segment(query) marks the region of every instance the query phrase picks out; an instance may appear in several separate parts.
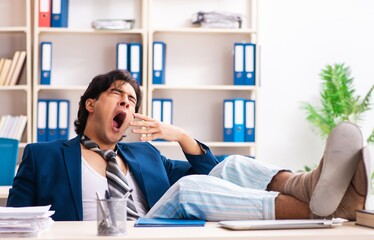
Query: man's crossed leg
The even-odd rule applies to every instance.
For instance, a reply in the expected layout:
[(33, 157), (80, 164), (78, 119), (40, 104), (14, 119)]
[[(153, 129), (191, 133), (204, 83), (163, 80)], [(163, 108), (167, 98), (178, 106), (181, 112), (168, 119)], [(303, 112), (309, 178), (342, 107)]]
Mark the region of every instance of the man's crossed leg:
[(286, 219), (332, 217), (340, 217), (355, 221), (355, 210), (364, 208), (366, 198), (368, 191), (368, 182), (369, 158), (367, 150), (362, 144), (362, 135), (359, 129), (353, 123), (343, 122), (334, 129), (327, 140), (324, 155), (318, 167), (311, 172), (295, 174), (290, 171), (260, 161), (237, 155), (230, 156), (214, 168), (209, 175), (193, 175), (182, 178), (170, 188), (148, 213), (146, 217), (194, 219), (204, 219), (214, 221), (224, 220), (265, 219)]

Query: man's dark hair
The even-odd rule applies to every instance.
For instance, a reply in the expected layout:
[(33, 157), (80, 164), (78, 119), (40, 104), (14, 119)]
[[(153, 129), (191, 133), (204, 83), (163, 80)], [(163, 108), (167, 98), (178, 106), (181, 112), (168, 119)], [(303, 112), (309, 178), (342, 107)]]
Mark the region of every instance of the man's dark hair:
[(106, 92), (115, 81), (120, 80), (131, 85), (134, 89), (137, 97), (137, 102), (135, 107), (135, 111), (138, 112), (141, 104), (142, 98), (141, 90), (137, 82), (132, 78), (131, 74), (127, 71), (118, 70), (114, 70), (105, 74), (99, 75), (94, 77), (90, 83), (84, 94), (80, 97), (79, 108), (77, 118), (74, 123), (75, 127), (75, 132), (78, 134), (82, 134), (86, 126), (86, 122), (89, 114), (87, 110), (85, 105), (87, 99), (99, 99), (101, 93)]

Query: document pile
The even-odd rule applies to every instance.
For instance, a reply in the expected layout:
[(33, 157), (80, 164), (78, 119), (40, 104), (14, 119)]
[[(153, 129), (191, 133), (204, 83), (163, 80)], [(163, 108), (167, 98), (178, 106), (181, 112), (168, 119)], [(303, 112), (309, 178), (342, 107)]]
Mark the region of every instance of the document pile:
[(52, 225), (53, 221), (50, 217), (55, 211), (49, 211), (50, 205), (47, 206), (35, 207), (0, 207), (0, 238), (32, 237), (37, 237), (42, 232), (49, 228)]
[(200, 11), (192, 15), (192, 23), (195, 24), (200, 24), (201, 27), (206, 28), (232, 28), (236, 29), (242, 27), (242, 20), (243, 16), (240, 14), (228, 12), (222, 12), (216, 11), (206, 12)]
[(131, 19), (100, 19), (92, 22), (92, 26), (94, 29), (101, 30), (129, 30), (134, 28), (135, 20)]

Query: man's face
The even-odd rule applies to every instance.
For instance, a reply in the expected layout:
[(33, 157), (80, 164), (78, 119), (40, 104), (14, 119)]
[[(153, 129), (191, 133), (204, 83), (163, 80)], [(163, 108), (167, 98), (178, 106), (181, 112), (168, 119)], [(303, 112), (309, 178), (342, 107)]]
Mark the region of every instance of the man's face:
[(86, 109), (90, 112), (88, 120), (93, 127), (94, 134), (102, 141), (109, 143), (116, 143), (121, 139), (125, 131), (129, 126), (129, 122), (133, 120), (133, 115), (135, 112), (135, 108), (137, 101), (135, 90), (131, 85), (122, 81), (115, 81), (107, 91), (103, 92), (97, 100), (93, 99), (88, 99), (86, 103)]

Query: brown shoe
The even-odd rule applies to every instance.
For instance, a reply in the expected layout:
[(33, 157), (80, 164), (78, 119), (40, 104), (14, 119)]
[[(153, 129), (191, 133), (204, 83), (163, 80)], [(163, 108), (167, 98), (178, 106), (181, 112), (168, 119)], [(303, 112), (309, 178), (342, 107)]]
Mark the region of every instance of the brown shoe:
[(352, 221), (356, 220), (356, 210), (365, 209), (365, 204), (366, 200), (369, 190), (370, 163), (370, 158), (368, 148), (364, 147), (362, 150), (362, 160), (358, 164), (355, 174), (337, 210), (334, 212), (333, 217), (345, 218)]
[(348, 122), (343, 122), (334, 128), (327, 140), (324, 157), (324, 165), (322, 169), (321, 174), (310, 201), (310, 208), (313, 214), (320, 216), (327, 216), (333, 214), (341, 202), (356, 171), (359, 160), (362, 159), (362, 154), (363, 140), (361, 131), (355, 124)]
[(319, 216), (329, 216), (337, 209), (344, 195), (355, 172), (359, 159), (358, 155), (362, 147), (362, 134), (358, 127), (352, 123), (348, 122), (342, 122), (333, 129), (327, 140), (324, 155), (318, 167), (313, 171), (306, 173), (296, 174), (287, 181), (284, 188), (284, 193), (295, 197), (302, 201), (309, 203), (312, 213)]

